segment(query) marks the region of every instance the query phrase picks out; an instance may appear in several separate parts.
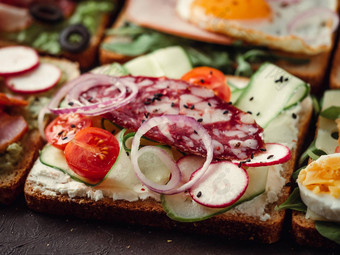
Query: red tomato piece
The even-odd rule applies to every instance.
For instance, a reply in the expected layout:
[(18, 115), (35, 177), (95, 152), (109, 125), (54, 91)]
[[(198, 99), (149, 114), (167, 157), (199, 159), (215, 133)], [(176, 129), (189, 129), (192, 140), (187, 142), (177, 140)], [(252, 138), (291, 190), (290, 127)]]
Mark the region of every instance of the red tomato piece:
[(70, 168), (79, 175), (94, 181), (98, 181), (104, 178), (115, 162), (119, 154), (119, 144), (115, 136), (103, 129), (94, 127), (88, 127), (78, 132), (72, 141), (68, 143), (64, 151), (66, 160)]
[(209, 67), (198, 67), (196, 68), (195, 68), (183, 75), (181, 79), (193, 84), (203, 86), (211, 89), (214, 90), (215, 94), (219, 97), (228, 102), (229, 102), (231, 93), (229, 86), (227, 85), (225, 75), (220, 71), (216, 69)]
[(17, 97), (9, 96), (3, 93), (0, 93), (0, 106), (26, 106), (28, 105), (28, 101), (22, 99)]
[(92, 126), (92, 120), (86, 116), (76, 113), (69, 114), (64, 114), (59, 116), (50, 123), (45, 130), (46, 140), (55, 147), (59, 149), (64, 150), (67, 144), (75, 135), (79, 130)]

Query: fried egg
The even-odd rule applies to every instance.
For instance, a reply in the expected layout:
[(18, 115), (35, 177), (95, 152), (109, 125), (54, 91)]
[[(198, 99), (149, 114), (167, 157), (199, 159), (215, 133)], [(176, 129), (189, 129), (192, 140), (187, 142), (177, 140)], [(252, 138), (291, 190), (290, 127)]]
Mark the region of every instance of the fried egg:
[(176, 8), (178, 14), (184, 19), (206, 30), (224, 34), (254, 44), (265, 46), (290, 52), (309, 54), (315, 54), (330, 50), (332, 46), (332, 42), (333, 32), (338, 22), (336, 11), (338, 8), (338, 4), (337, 0), (280, 0), (187, 0), (178, 0)]
[(318, 160), (314, 161), (301, 171), (298, 177), (298, 183), (300, 191), (300, 195), (302, 200), (310, 210), (323, 217), (328, 220), (340, 222), (340, 152), (335, 154), (332, 154), (321, 156)]

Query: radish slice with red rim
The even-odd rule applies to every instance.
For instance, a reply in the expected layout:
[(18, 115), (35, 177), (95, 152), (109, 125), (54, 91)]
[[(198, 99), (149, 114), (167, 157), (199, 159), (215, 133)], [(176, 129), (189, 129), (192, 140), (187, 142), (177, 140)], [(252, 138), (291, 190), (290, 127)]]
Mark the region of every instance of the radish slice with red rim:
[(199, 156), (191, 155), (186, 155), (178, 160), (177, 163), (178, 166), (181, 172), (182, 180), (183, 184), (184, 183), (189, 181), (192, 174), (194, 172), (198, 169), (201, 168), (204, 163), (205, 159), (205, 158)]
[[(245, 169), (241, 168), (234, 164), (230, 162), (226, 161), (216, 163), (212, 163), (203, 177), (197, 182), (194, 185), (189, 191), (190, 194), (194, 201), (202, 205), (213, 208), (223, 208), (231, 205), (237, 201), (244, 193), (248, 185), (248, 175)], [(200, 168), (192, 174), (191, 179), (194, 179), (197, 174), (200, 174), (201, 170)]]
[(239, 166), (243, 165), (244, 166), (255, 167), (266, 166), (285, 163), (286, 162), (291, 159), (291, 153), (288, 147), (284, 145), (275, 143), (265, 143), (266, 147), (262, 149), (260, 149), (261, 152), (257, 154), (252, 158), (244, 161), (233, 160), (232, 162), (239, 165)]
[(6, 86), (11, 90), (17, 93), (29, 94), (34, 93), (39, 93), (47, 91), (56, 85), (57, 85), (62, 75), (62, 73), (60, 69), (54, 65), (49, 63), (41, 63), (38, 68), (26, 73), (17, 76), (9, 77), (5, 80)]
[[(135, 172), (140, 181), (151, 190), (163, 194), (175, 194), (186, 191), (192, 187), (204, 174), (208, 168), (212, 160), (213, 156), (213, 148), (211, 138), (208, 133), (201, 124), (197, 122), (194, 118), (182, 115), (164, 115), (162, 116), (154, 117), (149, 119), (141, 125), (141, 126), (137, 131), (133, 139), (131, 150), (131, 161)], [(196, 131), (198, 136), (201, 138), (207, 152), (207, 156), (203, 165), (200, 172), (193, 178), (187, 182), (176, 187), (180, 180), (179, 178), (177, 185), (173, 185), (176, 181), (164, 185), (160, 185), (146, 179), (144, 175), (139, 167), (138, 160), (140, 140), (143, 135), (153, 128), (158, 127), (160, 132), (166, 135), (166, 132), (168, 136), (167, 127), (170, 125), (179, 125), (183, 127), (187, 127), (188, 131), (192, 129)]]
[(0, 59), (3, 61), (0, 61), (0, 76), (10, 76), (22, 74), (31, 71), (39, 66), (39, 56), (37, 52), (33, 49), (25, 46), (11, 46), (5, 47), (0, 49)]

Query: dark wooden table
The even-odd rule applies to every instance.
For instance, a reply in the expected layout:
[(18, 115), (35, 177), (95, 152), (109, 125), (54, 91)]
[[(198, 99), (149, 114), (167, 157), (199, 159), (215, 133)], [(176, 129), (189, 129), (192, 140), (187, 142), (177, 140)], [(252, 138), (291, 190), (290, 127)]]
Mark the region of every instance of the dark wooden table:
[(300, 254), (340, 254), (340, 251), (327, 251), (303, 247), (299, 247), (290, 239), (288, 230), (284, 231), (283, 239), (277, 243), (270, 245), (266, 245), (249, 242), (241, 242), (227, 241), (220, 238), (182, 233), (171, 231), (166, 231), (137, 226), (132, 226), (94, 221), (89, 221), (71, 218), (50, 216), (36, 213), (29, 210), (25, 204), (24, 198), (20, 198), (12, 205), (7, 207), (3, 206), (0, 207), (0, 254), (196, 254)]

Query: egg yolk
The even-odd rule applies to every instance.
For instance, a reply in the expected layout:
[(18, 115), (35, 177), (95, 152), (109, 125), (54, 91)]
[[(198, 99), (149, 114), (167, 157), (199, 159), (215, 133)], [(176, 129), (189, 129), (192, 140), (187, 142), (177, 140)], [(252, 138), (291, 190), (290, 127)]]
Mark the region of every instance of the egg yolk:
[(271, 10), (268, 4), (265, 0), (193, 0), (192, 6), (196, 8), (200, 8), (204, 9), (206, 15), (211, 15), (218, 18), (227, 19), (247, 20), (248, 19), (257, 19), (270, 18), (271, 14)]
[(325, 157), (321, 157), (317, 160), (308, 165), (306, 169), (301, 170), (300, 175), (299, 173), (298, 179), (299, 183), (303, 185), (308, 189), (312, 191), (316, 194), (322, 193), (326, 193), (331, 195), (336, 198), (340, 197), (340, 154), (331, 154), (334, 155), (339, 155), (337, 156)]

